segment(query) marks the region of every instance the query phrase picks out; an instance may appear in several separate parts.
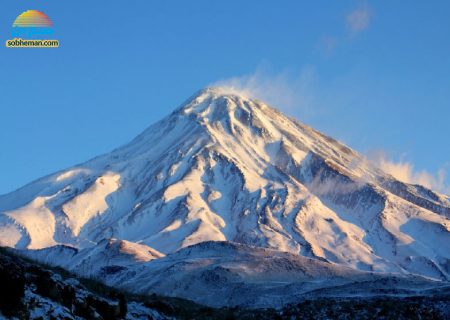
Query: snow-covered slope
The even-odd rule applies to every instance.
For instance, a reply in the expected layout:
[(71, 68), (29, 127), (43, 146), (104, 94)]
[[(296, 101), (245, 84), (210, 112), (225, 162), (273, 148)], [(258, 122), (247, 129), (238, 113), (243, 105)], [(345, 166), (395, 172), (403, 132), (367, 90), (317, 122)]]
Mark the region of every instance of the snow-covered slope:
[(110, 239), (103, 239), (96, 246), (82, 249), (78, 249), (73, 247), (62, 245), (53, 246), (48, 248), (32, 250), (21, 250), (17, 252), (49, 265), (57, 265), (87, 277), (98, 276), (105, 273), (121, 270), (131, 266), (137, 266), (150, 261), (164, 257), (165, 255), (147, 246), (130, 242), (124, 240)]
[[(366, 296), (400, 293), (405, 296), (421, 294), (424, 290), (446, 288), (450, 284), (440, 281), (434, 281), (418, 276), (379, 273), (360, 271), (340, 265), (281, 251), (256, 247), (225, 241), (208, 241), (186, 247), (164, 257), (133, 264), (127, 259), (114, 259), (105, 263), (102, 254), (103, 244), (93, 248), (86, 248), (75, 252), (71, 251), (66, 264), (55, 263), (85, 277), (98, 279), (109, 285), (141, 294), (155, 293), (166, 296), (173, 296), (193, 300), (199, 303), (215, 307), (228, 306), (241, 306), (254, 308), (271, 306), (277, 307), (298, 301), (303, 297), (340, 296), (338, 297)], [(67, 255), (67, 248), (50, 247), (38, 250), (27, 250), (20, 252), (31, 258), (47, 263), (53, 264), (57, 255)], [(351, 290), (340, 289), (349, 287)]]
[(283, 114), (261, 102), (213, 88), (200, 91), (167, 117), (151, 126), (131, 142), (107, 154), (33, 182), (17, 191), (0, 197), (0, 244), (21, 249), (41, 249), (56, 245), (70, 246), (78, 249), (97, 248), (102, 242), (112, 238), (150, 247), (152, 254), (140, 247), (135, 251), (143, 251), (155, 258), (204, 241), (228, 241), (287, 252), (364, 271), (412, 273), (446, 281), (450, 276), (450, 210), (450, 198), (419, 186), (409, 185), (396, 180), (372, 165), (361, 155), (335, 140)]

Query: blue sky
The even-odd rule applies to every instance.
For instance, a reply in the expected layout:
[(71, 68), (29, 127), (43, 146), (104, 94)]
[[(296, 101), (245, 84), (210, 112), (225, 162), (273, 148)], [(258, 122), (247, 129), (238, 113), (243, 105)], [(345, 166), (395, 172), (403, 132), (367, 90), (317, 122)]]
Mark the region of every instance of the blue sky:
[[(450, 103), (450, 3), (446, 1), (407, 1), (170, 1), (5, 1), (0, 12), (0, 149), (0, 194), (11, 191), (36, 178), (87, 160), (127, 142), (148, 126), (169, 113), (197, 90), (212, 83), (232, 83), (249, 88), (285, 112), (369, 155), (380, 153), (414, 182), (424, 174), (444, 189), (449, 180), (439, 180), (438, 173), (449, 169), (450, 153), (449, 135)], [(3, 42), (11, 36), (11, 26), (16, 16), (29, 9), (36, 9), (45, 13), (54, 21), (55, 37), (61, 41), (59, 49), (6, 49)]]

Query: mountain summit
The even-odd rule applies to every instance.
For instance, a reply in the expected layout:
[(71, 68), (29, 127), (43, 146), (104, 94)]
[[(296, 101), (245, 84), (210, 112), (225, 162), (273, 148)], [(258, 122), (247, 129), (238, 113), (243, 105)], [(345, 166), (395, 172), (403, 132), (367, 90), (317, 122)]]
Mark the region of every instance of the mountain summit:
[(167, 117), (151, 126), (129, 143), (109, 153), (35, 181), (18, 190), (0, 197), (0, 244), (20, 249), (45, 249), (47, 259), (54, 257), (54, 263), (74, 269), (86, 262), (79, 257), (58, 262), (58, 257), (48, 253), (54, 250), (83, 250), (101, 260), (100, 254), (112, 246), (104, 245), (106, 239), (120, 243), (117, 255), (130, 262), (156, 264), (173, 254), (180, 255), (186, 247), (212, 241), (224, 241), (314, 259), (321, 263), (330, 263), (350, 270), (386, 273), (413, 274), (446, 281), (450, 276), (450, 249), (443, 244), (450, 242), (450, 198), (421, 186), (402, 183), (375, 167), (362, 156), (343, 144), (285, 115), (264, 103), (216, 88), (208, 88), (197, 93)]

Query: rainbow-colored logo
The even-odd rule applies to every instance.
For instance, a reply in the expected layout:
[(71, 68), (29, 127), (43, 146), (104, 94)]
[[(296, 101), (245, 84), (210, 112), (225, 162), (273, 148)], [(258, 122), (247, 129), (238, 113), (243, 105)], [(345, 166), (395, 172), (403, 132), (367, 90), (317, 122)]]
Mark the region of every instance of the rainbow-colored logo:
[(26, 38), (30, 39), (41, 38), (44, 36), (53, 34), (53, 24), (49, 17), (41, 11), (35, 10), (27, 10), (18, 16), (13, 23), (12, 34), (13, 37)]
[(27, 10), (21, 14), (17, 17), (13, 24), (13, 27), (48, 27), (53, 27), (53, 23), (52, 22), (47, 15), (37, 10)]
[(53, 23), (47, 15), (40, 11), (36, 10), (27, 10), (19, 15), (15, 20), (12, 26), (12, 35), (13, 39), (7, 40), (6, 45), (8, 47), (59, 47), (59, 40), (49, 40), (49, 36), (54, 34)]

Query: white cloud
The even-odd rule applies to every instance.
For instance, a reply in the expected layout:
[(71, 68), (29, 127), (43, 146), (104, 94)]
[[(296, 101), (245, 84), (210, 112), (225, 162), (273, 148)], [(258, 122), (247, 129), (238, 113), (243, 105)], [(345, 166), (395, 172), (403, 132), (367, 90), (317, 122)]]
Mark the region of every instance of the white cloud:
[[(347, 28), (347, 32), (352, 36), (355, 36), (368, 28), (370, 24), (373, 15), (373, 11), (366, 3), (362, 3), (356, 8), (350, 12), (345, 16), (345, 24)], [(332, 54), (335, 50), (343, 41), (343, 34), (339, 35), (335, 33), (334, 35), (326, 35), (321, 37), (318, 42), (318, 46), (322, 53), (328, 56)]]
[(285, 112), (297, 111), (300, 109), (305, 113), (312, 112), (312, 106), (314, 103), (314, 88), (317, 76), (314, 66), (305, 66), (299, 73), (285, 72), (275, 74), (271, 74), (261, 69), (252, 74), (221, 80), (209, 85), (216, 87), (220, 87), (224, 90), (230, 92), (261, 100)]
[(354, 34), (360, 33), (361, 32), (368, 28), (369, 25), (371, 20), (372, 14), (372, 12), (370, 8), (366, 5), (357, 8), (351, 12), (346, 16), (346, 24), (349, 30)]
[(450, 186), (446, 182), (446, 166), (440, 169), (434, 174), (424, 170), (416, 171), (413, 164), (403, 160), (397, 161), (389, 160), (383, 152), (372, 153), (370, 157), (373, 162), (381, 169), (385, 172), (391, 175), (400, 181), (412, 184), (418, 184), (445, 194), (450, 195)]

